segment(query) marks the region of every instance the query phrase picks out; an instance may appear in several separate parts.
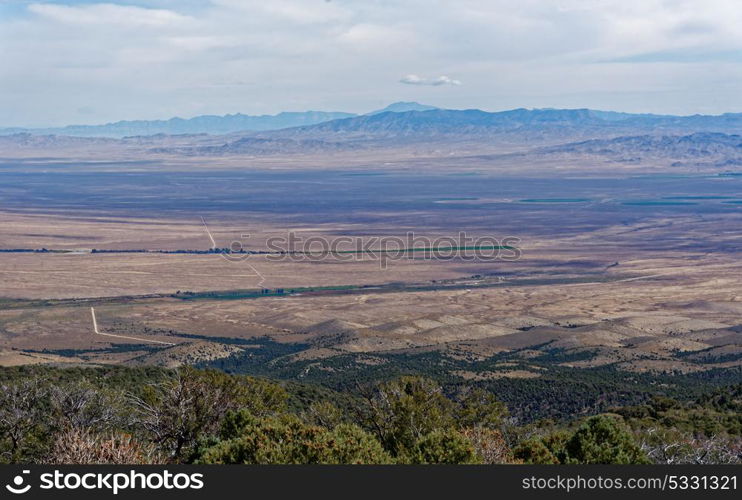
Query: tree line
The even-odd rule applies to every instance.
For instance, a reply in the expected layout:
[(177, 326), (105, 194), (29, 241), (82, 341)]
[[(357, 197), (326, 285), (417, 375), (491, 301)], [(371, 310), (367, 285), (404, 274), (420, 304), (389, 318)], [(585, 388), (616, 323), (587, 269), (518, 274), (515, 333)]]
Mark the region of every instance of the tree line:
[(445, 391), (436, 381), (418, 376), (403, 376), (383, 382), (356, 385), (353, 391), (339, 393), (325, 388), (185, 367), (173, 371), (153, 368), (73, 368), (35, 367), (0, 370), (0, 463), (97, 464), (156, 464), (160, 463), (247, 464), (367, 464), (622, 463), (741, 463), (740, 385), (719, 390), (690, 405), (661, 397), (642, 405), (616, 408), (609, 412), (564, 423), (542, 420), (522, 425), (493, 393), (476, 387), (460, 387), (453, 393)]

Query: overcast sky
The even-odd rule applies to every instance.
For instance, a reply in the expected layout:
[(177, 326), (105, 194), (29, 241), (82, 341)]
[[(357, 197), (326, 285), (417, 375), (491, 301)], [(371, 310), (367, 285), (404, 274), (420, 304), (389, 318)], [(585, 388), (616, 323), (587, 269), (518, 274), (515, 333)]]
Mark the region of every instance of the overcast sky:
[(442, 107), (499, 110), (521, 107), (593, 108), (626, 111), (682, 114), (742, 112), (742, 0), (449, 0), (134, 0), (125, 2), (0, 0), (0, 126), (39, 126), (231, 113), (261, 114), (292, 110), (334, 110), (365, 112), (398, 100), (413, 100)]

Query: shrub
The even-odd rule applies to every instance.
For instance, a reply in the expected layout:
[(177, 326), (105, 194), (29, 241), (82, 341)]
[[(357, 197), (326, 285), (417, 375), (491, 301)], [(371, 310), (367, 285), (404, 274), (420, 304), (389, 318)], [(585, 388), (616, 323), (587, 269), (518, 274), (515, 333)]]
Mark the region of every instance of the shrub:
[(57, 435), (50, 452), (45, 461), (50, 464), (116, 464), (133, 465), (163, 463), (163, 459), (158, 454), (153, 446), (139, 442), (130, 435), (118, 433), (106, 436), (94, 435), (85, 430), (77, 429), (70, 429)]
[(154, 442), (167, 451), (173, 461), (177, 461), (189, 453), (200, 439), (215, 432), (219, 427), (225, 412), (239, 408), (257, 417), (271, 415), (285, 410), (286, 392), (276, 384), (251, 377), (231, 376), (217, 371), (199, 371), (189, 368), (183, 368), (172, 378), (162, 383), (151, 386), (148, 394), (141, 398), (131, 398), (136, 410), (135, 417), (139, 425), (148, 431)]
[(340, 424), (332, 431), (322, 427), (307, 424), (295, 417), (270, 418), (250, 421), (238, 414), (227, 421), (231, 429), (221, 434), (228, 435), (238, 430), (241, 435), (220, 442), (204, 451), (198, 462), (206, 464), (370, 464), (392, 463), (392, 459), (383, 449), (380, 443), (371, 435), (354, 425)]
[(479, 461), (486, 464), (495, 464), (512, 463), (514, 459), (512, 451), (506, 442), (501, 432), (497, 430), (480, 427), (475, 427), (462, 430), (462, 433), (471, 443), (474, 448), (475, 453)]
[(537, 438), (530, 438), (518, 444), (518, 445), (514, 450), (514, 457), (528, 464), (559, 464), (560, 462), (556, 455), (551, 451), (541, 439)]
[(375, 394), (367, 398), (367, 426), (374, 431), (378, 438), (387, 450), (394, 455), (400, 455), (414, 446), (424, 436), (436, 430), (451, 428), (455, 423), (453, 402), (443, 395), (441, 387), (433, 381), (424, 378), (407, 376), (378, 386)]
[(587, 419), (575, 432), (565, 445), (567, 456), (566, 463), (595, 464), (640, 464), (651, 463), (624, 424), (616, 416), (598, 415)]
[(412, 449), (402, 454), (402, 461), (415, 464), (471, 464), (480, 462), (473, 445), (464, 435), (453, 429), (443, 430), (438, 429), (429, 433), (416, 442)]

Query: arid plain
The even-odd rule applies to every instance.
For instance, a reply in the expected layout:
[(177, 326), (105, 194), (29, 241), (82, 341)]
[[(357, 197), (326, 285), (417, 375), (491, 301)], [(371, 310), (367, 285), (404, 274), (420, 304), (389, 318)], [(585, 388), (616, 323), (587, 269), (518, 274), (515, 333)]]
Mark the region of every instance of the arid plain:
[[(581, 370), (602, 366), (635, 373), (694, 373), (742, 366), (742, 290), (740, 177), (705, 174), (637, 176), (634, 165), (625, 172), (610, 170), (531, 177), (506, 170), (450, 166), (444, 170), (380, 165), (374, 168), (291, 170), (288, 158), (280, 169), (228, 165), (199, 169), (190, 162), (187, 168), (95, 165), (62, 167), (36, 160), (7, 167), (0, 223), (0, 365), (33, 363), (203, 365), (243, 358), (269, 344), (277, 351), (265, 363), (298, 363), (301, 378), (311, 371), (338, 372), (338, 356), (360, 367), (389, 363), (382, 355), (413, 355), (434, 352), (451, 361), (450, 375), (468, 380), (541, 377), (548, 368), (528, 362), (547, 353), (561, 353), (556, 365)], [(291, 234), (314, 239), (403, 237), (409, 232), (432, 239), (465, 233), (473, 237), (518, 238), (519, 259), (431, 259), (414, 252), (380, 265), (378, 254), (350, 258), (296, 259), (265, 254), (269, 239)], [(238, 241), (246, 253), (226, 255), (211, 251), (212, 240), (221, 249)], [(513, 358), (481, 368), (481, 361), (508, 352)], [(94, 308), (101, 334), (94, 331), (90, 307)]]

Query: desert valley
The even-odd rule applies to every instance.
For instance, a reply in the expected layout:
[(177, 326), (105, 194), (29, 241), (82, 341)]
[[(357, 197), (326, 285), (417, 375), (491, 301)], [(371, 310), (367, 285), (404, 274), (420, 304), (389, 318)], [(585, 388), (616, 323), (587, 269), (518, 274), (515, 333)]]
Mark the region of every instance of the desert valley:
[[(713, 117), (610, 116), (587, 110), (519, 110), (503, 112), (398, 109), (371, 115), (344, 117), (311, 125), (246, 133), (101, 137), (74, 137), (21, 130), (0, 137), (0, 364), (121, 365), (196, 366), (324, 384), (337, 389), (359, 381), (415, 372), (493, 388), (514, 405), (526, 390), (537, 395), (520, 416), (527, 419), (570, 412), (586, 414), (651, 393), (688, 394), (738, 379), (742, 358), (742, 219), (742, 119), (738, 114)], [(294, 259), (269, 252), (270, 239), (293, 234), (305, 240), (328, 241), (350, 237), (366, 241), (414, 234), (430, 241), (462, 234), (516, 242), (518, 258), (477, 259), (433, 258), (414, 251), (402, 252), (381, 267), (378, 255)], [(550, 394), (570, 386), (583, 384), (588, 395), (577, 403), (553, 404)], [(100, 332), (94, 330), (90, 308), (94, 308)]]

